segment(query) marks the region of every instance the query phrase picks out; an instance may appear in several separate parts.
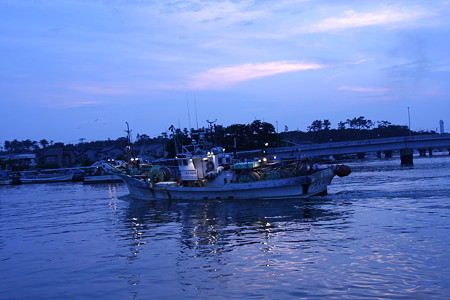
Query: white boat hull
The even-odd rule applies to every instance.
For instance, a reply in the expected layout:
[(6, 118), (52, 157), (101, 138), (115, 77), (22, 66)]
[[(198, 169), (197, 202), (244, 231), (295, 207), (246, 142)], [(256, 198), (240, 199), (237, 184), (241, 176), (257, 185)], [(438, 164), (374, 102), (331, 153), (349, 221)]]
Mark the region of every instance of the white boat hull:
[(327, 193), (327, 188), (335, 174), (334, 169), (328, 168), (309, 175), (287, 178), (257, 181), (245, 183), (233, 183), (227, 184), (221, 187), (188, 187), (165, 185), (151, 187), (148, 183), (131, 177), (127, 175), (119, 175), (126, 184), (132, 197), (140, 199), (151, 200), (163, 199), (172, 200), (205, 200), (216, 199), (220, 200), (225, 199), (272, 199), (295, 198), (303, 198)]
[(122, 182), (122, 179), (116, 175), (95, 175), (91, 176), (85, 176), (83, 180), (84, 184), (104, 183), (111, 183), (118, 182)]
[(69, 174), (65, 174), (53, 176), (42, 176), (24, 177), (20, 177), (20, 182), (25, 184), (26, 183), (44, 183), (61, 182), (72, 181), (75, 174), (71, 173)]
[(0, 181), (0, 185), (9, 185), (13, 183), (13, 180), (11, 179), (1, 179)]

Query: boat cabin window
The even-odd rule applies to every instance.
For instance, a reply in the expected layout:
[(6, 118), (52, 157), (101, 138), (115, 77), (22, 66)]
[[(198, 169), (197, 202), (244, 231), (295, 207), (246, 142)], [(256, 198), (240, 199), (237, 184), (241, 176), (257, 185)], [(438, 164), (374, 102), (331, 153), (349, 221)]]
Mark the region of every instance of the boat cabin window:
[(180, 160), (179, 161), (179, 166), (187, 166), (188, 164), (188, 163), (187, 159), (182, 159)]

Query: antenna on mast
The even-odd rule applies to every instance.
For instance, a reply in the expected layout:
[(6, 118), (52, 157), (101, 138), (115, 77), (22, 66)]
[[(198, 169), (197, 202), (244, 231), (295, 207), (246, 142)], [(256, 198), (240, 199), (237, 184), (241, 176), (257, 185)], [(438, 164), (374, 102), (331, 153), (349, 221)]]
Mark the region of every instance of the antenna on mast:
[(213, 124), (218, 120), (216, 119), (213, 121), (206, 120), (209, 124), (209, 135), (211, 140), (214, 140), (215, 138), (213, 132)]
[(131, 131), (133, 131), (129, 129), (129, 125), (128, 122), (125, 122), (127, 126), (127, 130), (124, 131), (127, 133), (127, 137), (128, 145), (126, 147), (126, 152), (127, 160), (129, 163), (132, 158), (131, 140)]
[(213, 121), (206, 120), (209, 124), (210, 130), (212, 133), (213, 124), (218, 120), (216, 119)]
[(196, 97), (194, 92), (194, 97), (195, 111), (196, 121), (197, 131), (199, 127), (198, 124), (198, 119), (197, 112)]
[(175, 150), (175, 155), (178, 151), (178, 147), (176, 139), (176, 130), (174, 126), (172, 125), (171, 125), (168, 130), (172, 132), (172, 136), (174, 144)]
[(133, 131), (129, 129), (129, 125), (128, 122), (125, 122), (127, 126), (127, 130), (124, 131), (128, 134), (127, 135), (128, 144), (131, 144), (131, 131)]

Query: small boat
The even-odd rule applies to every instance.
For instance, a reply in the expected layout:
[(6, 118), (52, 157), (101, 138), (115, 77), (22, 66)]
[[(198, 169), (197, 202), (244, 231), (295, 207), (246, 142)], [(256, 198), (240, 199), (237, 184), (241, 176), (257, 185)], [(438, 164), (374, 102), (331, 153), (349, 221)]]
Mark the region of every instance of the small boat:
[(0, 185), (7, 185), (14, 184), (14, 177), (13, 173), (10, 172), (12, 171), (6, 170), (0, 170)]
[(183, 151), (176, 156), (177, 167), (155, 165), (140, 172), (137, 167), (131, 174), (125, 174), (114, 170), (112, 166), (104, 166), (110, 172), (120, 177), (126, 183), (131, 197), (140, 199), (153, 200), (161, 199), (174, 200), (247, 199), (267, 199), (304, 198), (319, 195), (326, 195), (328, 186), (335, 175), (346, 176), (352, 172), (348, 166), (340, 165), (321, 168), (304, 159), (295, 159), (286, 161), (278, 160), (274, 157), (270, 158), (266, 156), (254, 161), (238, 162), (222, 148), (216, 147), (207, 151), (195, 143), (189, 148), (183, 145)]
[(53, 170), (46, 170), (41, 172), (33, 171), (27, 171), (21, 172), (19, 179), (21, 183), (25, 184), (28, 183), (47, 183), (60, 182), (73, 181), (75, 173), (70, 172), (65, 174), (65, 172), (61, 173)]
[(0, 185), (6, 185), (13, 184), (13, 180), (9, 178), (0, 178)]
[[(104, 161), (99, 161), (88, 167), (84, 167), (85, 177), (84, 175), (83, 182), (84, 184), (107, 183), (113, 183), (122, 182), (122, 180), (119, 176), (112, 174), (106, 172), (103, 167)], [(113, 164), (115, 168), (121, 167), (123, 165), (122, 161), (109, 161), (109, 165)]]
[(85, 184), (104, 183), (113, 183), (122, 182), (122, 180), (119, 176), (111, 174), (106, 174), (102, 175), (99, 175), (85, 176), (83, 180), (84, 185)]

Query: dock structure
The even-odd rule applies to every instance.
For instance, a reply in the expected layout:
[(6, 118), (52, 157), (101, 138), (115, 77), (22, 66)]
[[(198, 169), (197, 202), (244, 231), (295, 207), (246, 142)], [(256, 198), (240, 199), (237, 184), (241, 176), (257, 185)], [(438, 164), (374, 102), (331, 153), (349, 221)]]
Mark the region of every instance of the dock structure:
[(431, 156), (432, 149), (441, 148), (446, 149), (450, 152), (450, 134), (435, 134), (433, 135), (425, 135), (384, 138), (338, 142), (333, 142), (316, 144), (300, 145), (276, 148), (272, 148), (268, 152), (272, 153), (281, 158), (287, 158), (296, 156), (311, 157), (325, 157), (341, 155), (356, 154), (363, 159), (365, 153), (370, 152), (377, 153), (380, 158), (382, 152), (387, 157), (392, 157), (392, 151), (400, 151), (401, 164), (405, 166), (413, 165), (413, 152), (416, 148), (422, 156), (428, 150)]

